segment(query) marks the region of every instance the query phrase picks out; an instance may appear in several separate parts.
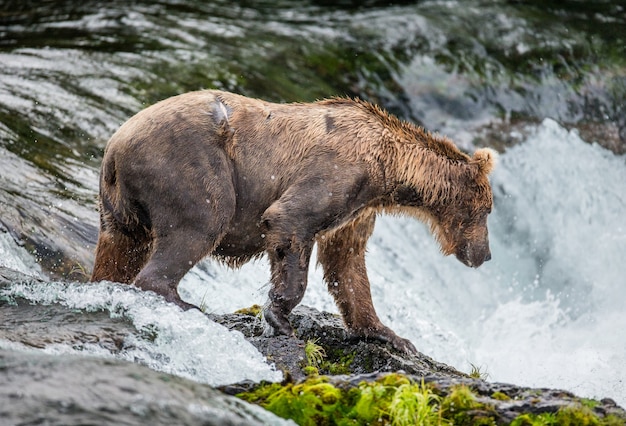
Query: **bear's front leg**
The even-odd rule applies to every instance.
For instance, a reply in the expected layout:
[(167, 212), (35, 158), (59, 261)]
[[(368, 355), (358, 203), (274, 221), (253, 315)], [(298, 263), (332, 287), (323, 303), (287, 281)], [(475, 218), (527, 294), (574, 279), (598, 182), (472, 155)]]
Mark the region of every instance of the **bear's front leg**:
[[(302, 179), (285, 190), (279, 199), (275, 201), (266, 209), (261, 218), (261, 229), (265, 237), (265, 248), (271, 264), (272, 286), (269, 295), (270, 301), (264, 312), (267, 323), (273, 327), (276, 333), (290, 335), (294, 332), (286, 317), (302, 299), (306, 290), (309, 262), (316, 235), (343, 222), (348, 217), (367, 202), (370, 193), (363, 189), (365, 180), (360, 167), (351, 167), (335, 168), (331, 166), (335, 159), (332, 155), (327, 157), (328, 161), (317, 163), (314, 170), (302, 170)], [(330, 166), (331, 170), (321, 170), (325, 166)]]
[(297, 224), (286, 218), (279, 220), (280, 215), (271, 215), (277, 210), (269, 208), (263, 219), (263, 226), (265, 233), (266, 249), (271, 265), (271, 288), (269, 292), (269, 302), (264, 311), (265, 320), (274, 330), (274, 334), (293, 335), (293, 330), (287, 317), (303, 298), (307, 285), (307, 279), (309, 263), (314, 241), (312, 236), (307, 238), (307, 232), (299, 232)]
[(291, 240), (289, 244), (269, 250), (269, 254), (271, 266), (272, 286), (269, 292), (269, 304), (264, 311), (264, 315), (267, 322), (274, 330), (275, 334), (290, 335), (294, 333), (287, 316), (301, 301), (306, 291), (308, 268), (313, 243), (306, 244)]

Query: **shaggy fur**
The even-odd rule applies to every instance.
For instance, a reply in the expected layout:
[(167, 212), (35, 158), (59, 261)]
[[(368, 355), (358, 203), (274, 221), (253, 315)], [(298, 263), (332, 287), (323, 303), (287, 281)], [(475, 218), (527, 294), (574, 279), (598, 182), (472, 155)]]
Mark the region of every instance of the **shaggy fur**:
[(179, 298), (176, 286), (187, 271), (202, 258), (210, 254), (235, 267), (266, 252), (271, 264), (271, 288), (264, 316), (277, 333), (293, 333), (286, 316), (302, 300), (306, 287), (309, 262), (314, 242), (318, 244), (318, 262), (323, 266), (325, 279), (351, 335), (382, 339), (407, 352), (415, 351), (413, 345), (382, 324), (374, 311), (365, 264), (366, 245), (378, 213), (408, 214), (428, 223), (445, 254), (454, 254), (466, 265), (476, 267), (490, 258), (486, 219), (493, 203), (488, 177), (495, 164), (495, 152), (481, 148), (471, 157), (461, 152), (451, 141), (393, 117), (376, 106), (363, 101), (338, 98), (307, 104), (275, 104), (220, 91), (199, 91), (170, 98), (139, 112), (115, 133), (105, 149), (100, 184), (100, 231), (92, 280), (109, 280), (135, 284), (142, 289), (152, 290), (183, 307), (192, 307)]

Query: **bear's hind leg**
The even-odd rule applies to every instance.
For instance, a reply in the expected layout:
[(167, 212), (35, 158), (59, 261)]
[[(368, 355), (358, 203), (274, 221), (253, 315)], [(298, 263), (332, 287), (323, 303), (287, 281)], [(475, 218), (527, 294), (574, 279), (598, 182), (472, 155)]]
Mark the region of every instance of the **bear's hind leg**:
[[(184, 309), (195, 308), (191, 304), (184, 302), (180, 297), (177, 290), (179, 282), (188, 271), (200, 260), (211, 253), (221, 240), (234, 213), (234, 197), (229, 197), (225, 194), (221, 197), (215, 197), (214, 209), (210, 209), (200, 205), (184, 210), (178, 209), (167, 212), (162, 208), (159, 216), (153, 223), (152, 231), (154, 238), (152, 245), (152, 252), (147, 262), (134, 281), (135, 285), (144, 290), (149, 290), (161, 295), (168, 301), (175, 303)], [(198, 195), (196, 199), (204, 200), (209, 198), (205, 195)]]
[[(180, 280), (201, 259), (213, 252), (227, 231), (235, 212), (236, 194), (233, 184), (229, 161), (224, 153), (208, 146), (206, 151), (199, 151), (190, 164), (191, 158), (184, 155), (184, 149), (168, 158), (175, 172), (170, 179), (160, 175), (162, 170), (149, 169), (152, 175), (147, 173), (141, 177), (147, 181), (141, 193), (142, 204), (151, 223), (152, 249), (150, 257), (135, 279), (134, 284), (141, 289), (153, 291), (162, 296), (169, 302), (175, 303), (184, 309), (195, 308), (191, 304), (184, 302), (180, 297), (177, 290)], [(178, 139), (186, 143), (196, 137), (195, 133), (187, 135), (183, 132)]]
[(163, 296), (169, 302), (175, 303), (184, 309), (190, 309), (196, 307), (181, 300), (177, 290), (178, 284), (183, 277), (196, 263), (213, 250), (216, 244), (216, 238), (211, 238), (199, 230), (174, 229), (170, 235), (157, 237), (154, 242), (153, 252), (145, 266), (136, 277), (134, 284), (141, 289), (152, 291)]
[(150, 239), (145, 233), (135, 236), (129, 236), (122, 233), (109, 227), (101, 227), (96, 248), (96, 253), (93, 271), (90, 280), (92, 282), (104, 280), (123, 283), (131, 283), (135, 278), (145, 263), (150, 253)]

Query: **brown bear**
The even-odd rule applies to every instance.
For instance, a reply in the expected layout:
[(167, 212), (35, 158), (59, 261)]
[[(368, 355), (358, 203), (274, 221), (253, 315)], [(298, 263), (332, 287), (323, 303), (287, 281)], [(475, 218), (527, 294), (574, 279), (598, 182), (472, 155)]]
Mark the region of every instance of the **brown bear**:
[(181, 278), (202, 258), (211, 254), (234, 268), (266, 252), (271, 265), (271, 288), (263, 316), (277, 334), (293, 334), (287, 316), (304, 295), (311, 252), (317, 242), (319, 263), (323, 266), (325, 279), (351, 336), (380, 339), (405, 352), (415, 352), (414, 346), (381, 323), (374, 309), (365, 264), (366, 243), (373, 230), (376, 215), (382, 212), (408, 214), (428, 223), (444, 254), (453, 254), (467, 266), (477, 267), (491, 258), (486, 219), (492, 208), (492, 191), (487, 177), (495, 165), (496, 152), (481, 148), (471, 157), (461, 152), (450, 140), (398, 119), (366, 101), (335, 98), (312, 103), (276, 104), (221, 91), (209, 90), (188, 93), (164, 100), (132, 116), (112, 137), (105, 150), (100, 179), (100, 230), (92, 281), (107, 280), (134, 284), (143, 290), (152, 290), (184, 308), (193, 307), (180, 299), (176, 289)]

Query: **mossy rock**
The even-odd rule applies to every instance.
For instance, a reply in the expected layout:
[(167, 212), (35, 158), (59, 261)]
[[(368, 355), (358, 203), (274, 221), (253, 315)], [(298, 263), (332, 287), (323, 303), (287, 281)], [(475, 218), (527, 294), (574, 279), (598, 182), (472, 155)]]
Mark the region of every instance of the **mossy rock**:
[(583, 426), (588, 425), (609, 426), (626, 424), (626, 412), (606, 401), (593, 401), (594, 408), (589, 408), (589, 400), (582, 400), (563, 392), (560, 398), (542, 400), (537, 409), (529, 408), (537, 405), (530, 402), (533, 396), (513, 401), (486, 397), (477, 389), (472, 389), (472, 379), (460, 383), (433, 378), (426, 379), (397, 373), (355, 377), (345, 376), (314, 376), (297, 383), (266, 383), (236, 395), (244, 400), (261, 406), (281, 417), (291, 419), (300, 425), (416, 425), (492, 426), (501, 425), (530, 426), (546, 425)]
[(398, 351), (389, 344), (374, 340), (368, 341), (350, 339), (338, 315), (320, 311), (304, 306), (299, 306), (290, 314), (289, 319), (294, 329), (295, 337), (277, 336), (265, 336), (262, 317), (256, 314), (258, 306), (240, 310), (235, 314), (219, 315), (209, 315), (210, 318), (230, 329), (239, 331), (264, 355), (270, 359), (285, 374), (295, 380), (303, 379), (312, 372), (303, 370), (308, 366), (305, 350), (306, 342), (313, 341), (324, 351), (326, 357), (315, 365), (319, 373), (329, 375), (403, 371), (408, 374), (423, 375), (439, 372), (453, 377), (466, 378), (466, 374), (420, 353), (408, 355)]
[(566, 391), (549, 389), (535, 389), (500, 383), (491, 383), (483, 378), (469, 376), (422, 354), (408, 355), (400, 353), (387, 344), (375, 341), (357, 341), (348, 339), (339, 316), (300, 306), (289, 317), (297, 336), (264, 336), (262, 319), (248, 309), (236, 314), (212, 317), (229, 328), (239, 330), (272, 362), (285, 373), (284, 383), (246, 383), (222, 387), (223, 391), (259, 405), (279, 416), (291, 419), (301, 425), (419, 424), (452, 425), (626, 425), (626, 412), (609, 399), (600, 400), (582, 399)]

